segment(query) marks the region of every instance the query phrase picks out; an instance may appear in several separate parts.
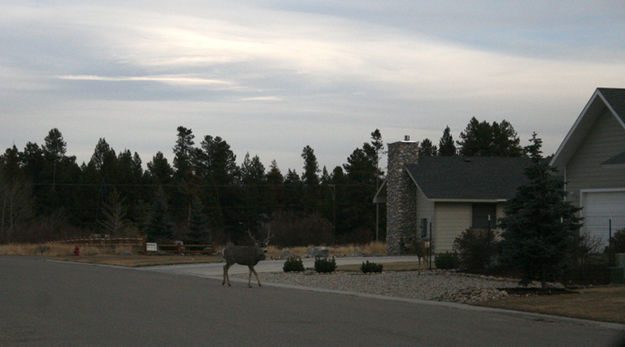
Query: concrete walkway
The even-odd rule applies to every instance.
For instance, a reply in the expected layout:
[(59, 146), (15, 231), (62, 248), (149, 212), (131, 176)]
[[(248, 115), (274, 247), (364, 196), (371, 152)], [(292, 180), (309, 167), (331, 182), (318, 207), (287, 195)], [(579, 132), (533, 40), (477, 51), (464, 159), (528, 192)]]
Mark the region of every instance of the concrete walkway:
[[(203, 264), (176, 265), (158, 266), (139, 268), (137, 269), (148, 271), (152, 271), (164, 273), (192, 275), (202, 277), (208, 277), (221, 276), (223, 273), (223, 262), (219, 263)], [(378, 257), (352, 257), (336, 258), (337, 265), (360, 264), (367, 261), (378, 263), (399, 262), (414, 262), (418, 261), (418, 257), (414, 256), (382, 256)], [(284, 264), (285, 260), (267, 260), (259, 262), (254, 268), (258, 272), (281, 272)], [(229, 274), (248, 273), (248, 266), (234, 265), (229, 270)], [(302, 258), (305, 268), (310, 268), (314, 267), (314, 258)]]

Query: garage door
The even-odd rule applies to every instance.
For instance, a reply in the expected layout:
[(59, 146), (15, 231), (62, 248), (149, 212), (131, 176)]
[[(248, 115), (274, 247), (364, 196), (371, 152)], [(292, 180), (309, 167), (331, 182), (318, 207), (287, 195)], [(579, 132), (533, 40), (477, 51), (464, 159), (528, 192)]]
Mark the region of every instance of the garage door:
[(608, 243), (609, 227), (610, 219), (612, 224), (612, 233), (618, 230), (625, 228), (625, 191), (618, 191), (614, 192), (587, 192), (583, 193), (582, 202), (584, 219), (584, 230), (588, 232), (594, 237), (601, 240), (601, 252)]

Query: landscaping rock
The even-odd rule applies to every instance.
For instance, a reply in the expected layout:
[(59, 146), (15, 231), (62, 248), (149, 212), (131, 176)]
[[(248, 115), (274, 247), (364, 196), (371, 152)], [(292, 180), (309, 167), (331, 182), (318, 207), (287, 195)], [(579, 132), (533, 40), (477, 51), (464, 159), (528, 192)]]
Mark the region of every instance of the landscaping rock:
[(281, 259), (286, 259), (290, 257), (291, 256), (291, 252), (289, 250), (285, 250), (281, 253), (280, 258)]

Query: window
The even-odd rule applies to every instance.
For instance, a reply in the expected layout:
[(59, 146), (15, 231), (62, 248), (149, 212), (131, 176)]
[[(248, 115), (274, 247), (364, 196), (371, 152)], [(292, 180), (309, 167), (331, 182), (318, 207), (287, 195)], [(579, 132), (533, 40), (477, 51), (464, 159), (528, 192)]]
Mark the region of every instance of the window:
[(489, 226), (489, 215), (490, 217), (490, 223), (491, 227), (495, 225), (496, 221), (496, 204), (479, 203), (481, 204), (472, 204), (472, 227), (475, 228), (487, 229)]

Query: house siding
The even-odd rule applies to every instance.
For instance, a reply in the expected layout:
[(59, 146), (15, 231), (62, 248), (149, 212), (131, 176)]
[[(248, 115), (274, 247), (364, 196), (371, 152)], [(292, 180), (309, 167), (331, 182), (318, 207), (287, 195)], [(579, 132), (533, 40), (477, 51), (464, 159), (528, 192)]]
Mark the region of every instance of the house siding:
[(437, 202), (435, 205), (433, 233), (434, 245), (434, 253), (440, 253), (452, 250), (455, 238), (470, 227), (472, 222), (472, 203), (457, 203)]
[[(472, 226), (472, 209), (473, 203), (438, 202), (432, 205), (434, 220), (433, 231), (434, 245), (434, 253), (438, 253), (452, 251), (454, 240), (463, 232)], [(504, 211), (506, 203), (501, 202), (496, 205), (496, 221), (505, 215)], [(493, 221), (493, 231), (499, 235), (502, 231), (495, 228), (497, 222)], [(418, 217), (422, 219), (427, 217)]]
[(625, 130), (606, 108), (597, 119), (588, 134), (566, 166), (566, 174), (568, 198), (574, 205), (579, 205), (580, 199), (580, 189), (617, 188), (625, 188), (625, 169), (621, 166), (604, 166), (600, 164), (625, 150)]
[(428, 199), (422, 191), (417, 187), (416, 191), (417, 197), (416, 196), (417, 204), (417, 214), (416, 216), (418, 232), (420, 231), (421, 221), (422, 218), (426, 218), (428, 222), (433, 222), (434, 212), (434, 202)]

